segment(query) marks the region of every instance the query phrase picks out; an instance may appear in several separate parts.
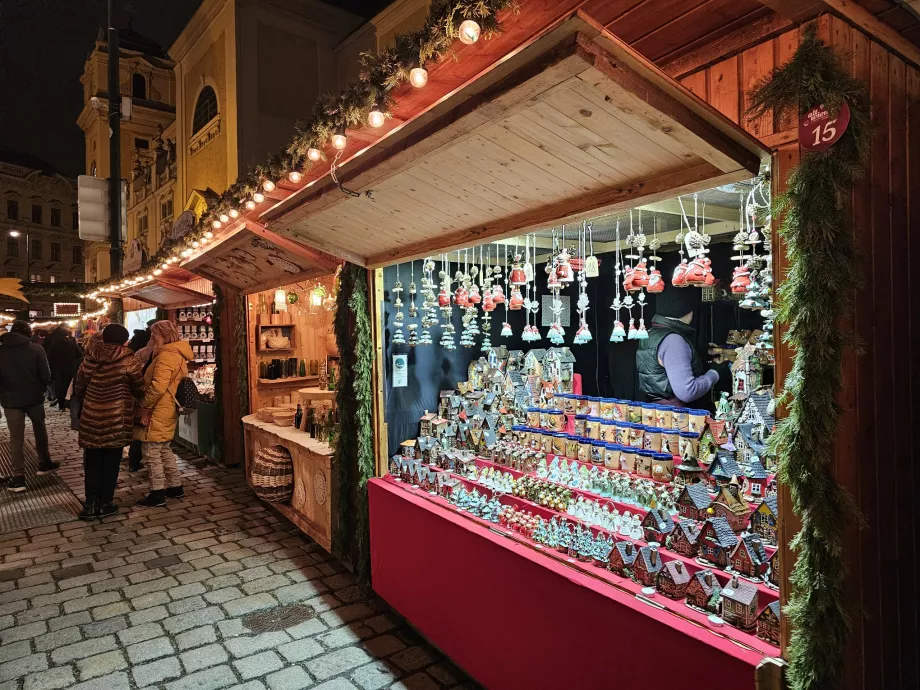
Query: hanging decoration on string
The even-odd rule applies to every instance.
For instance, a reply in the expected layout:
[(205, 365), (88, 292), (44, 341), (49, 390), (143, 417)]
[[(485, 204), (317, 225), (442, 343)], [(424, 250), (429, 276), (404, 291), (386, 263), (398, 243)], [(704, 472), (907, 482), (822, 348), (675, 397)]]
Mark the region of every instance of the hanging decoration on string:
[(438, 303), (434, 291), (434, 286), (433, 273), (435, 268), (435, 264), (432, 257), (426, 257), (423, 262), (423, 275), (421, 279), (421, 294), (423, 299), (422, 310), (421, 325), (423, 329), (419, 341), (419, 345), (431, 345), (433, 342), (430, 329), (437, 324), (437, 313), (436, 308)]
[[(410, 300), (407, 312), (410, 319), (415, 319), (417, 315), (418, 311), (415, 301), (415, 297), (417, 293), (417, 287), (414, 278), (414, 260), (410, 264), (410, 283), (408, 289), (409, 298)], [(418, 323), (414, 322), (407, 323), (408, 335), (408, 346), (414, 347), (419, 343), (418, 330)]]
[[(502, 292), (500, 303), (503, 305), (503, 314), (504, 316), (501, 333), (501, 337), (510, 337), (514, 334), (508, 319), (509, 302), (512, 294), (509, 287), (508, 280), (509, 276), (508, 255), (508, 245), (504, 245), (504, 271), (501, 277), (504, 279), (506, 291)], [(501, 268), (497, 266), (497, 270), (501, 273)], [(496, 289), (502, 289), (499, 284)], [(518, 297), (520, 297), (520, 292), (518, 287)], [(509, 293), (506, 299), (505, 292)], [(520, 309), (520, 304), (518, 304), (517, 309)]]
[(622, 266), (622, 252), (620, 242), (620, 223), (617, 219), (615, 229), (615, 257), (614, 274), (615, 296), (610, 308), (615, 311), (614, 320), (614, 325), (611, 332), (610, 338), (610, 342), (623, 342), (626, 338), (627, 334), (623, 323), (620, 317), (620, 312), (625, 306), (620, 294), (621, 286), (621, 277), (624, 272)]
[(403, 291), (403, 286), (400, 280), (399, 267), (399, 263), (396, 266), (396, 280), (391, 290), (395, 297), (394, 302), (394, 307), (396, 311), (394, 318), (394, 333), (392, 339), (392, 344), (406, 344), (405, 335), (403, 331), (404, 320), (403, 307), (403, 302), (400, 295)]
[[(530, 247), (531, 235), (525, 236), (525, 248), (526, 262), (522, 270), (522, 274), (525, 278), (526, 292), (526, 297), (523, 301), (523, 305), (526, 311), (526, 323), (525, 328), (522, 334), (522, 339), (528, 342), (534, 342), (539, 341), (542, 337), (540, 332), (536, 324), (536, 316), (539, 312), (540, 307), (537, 297), (537, 293), (535, 281), (535, 277), (533, 273), (533, 265), (530, 260)], [(535, 235), (533, 249), (535, 262)], [(534, 322), (531, 326), (531, 316)], [(530, 278), (526, 277), (529, 272)]]
[(657, 264), (662, 258), (656, 254), (662, 245), (661, 239), (658, 234), (658, 218), (653, 215), (653, 233), (652, 238), (649, 242), (648, 247), (652, 254), (648, 258), (652, 265), (646, 289), (646, 293), (657, 294), (663, 292), (665, 287), (665, 282), (658, 269)]
[[(442, 263), (442, 269), (439, 273), (439, 277), (441, 281), (441, 285), (438, 297), (438, 303), (440, 310), (441, 317), (444, 321), (442, 329), (442, 334), (439, 344), (444, 350), (451, 351), (455, 350), (456, 346), (455, 339), (455, 329), (452, 320), (450, 265), (448, 254), (443, 254), (441, 259)], [(458, 265), (459, 263), (459, 252), (458, 254)]]
[[(746, 210), (746, 202), (745, 195), (741, 193), (739, 201), (739, 230), (733, 239), (733, 249), (738, 253), (731, 258), (739, 263), (734, 269), (730, 289), (733, 294), (745, 294), (751, 283), (751, 271), (753, 256), (753, 251), (750, 244), (751, 235), (749, 225), (749, 215)], [(751, 249), (751, 258), (749, 259), (744, 253)]]
[(586, 257), (588, 239), (587, 238), (590, 231), (590, 225), (584, 221), (579, 239), (579, 256), (576, 265), (578, 267), (576, 280), (579, 288), (579, 293), (576, 308), (579, 315), (579, 326), (573, 340), (573, 344), (585, 344), (591, 341), (593, 337), (586, 319), (586, 313), (589, 308), (589, 299), (587, 293), (587, 274), (588, 258), (596, 260), (596, 256)]
[(553, 316), (552, 322), (547, 335), (548, 339), (555, 345), (560, 346), (564, 344), (565, 331), (561, 323), (560, 317), (563, 310), (563, 306), (561, 298), (561, 291), (564, 285), (573, 281), (574, 277), (569, 258), (569, 254), (565, 246), (565, 224), (561, 229), (561, 238), (558, 244), (555, 229), (553, 231), (553, 251), (547, 259), (546, 271), (548, 275), (547, 285), (552, 297), (550, 309)]
[(491, 314), (495, 309), (494, 297), (491, 285), (492, 279), (491, 267), (489, 265), (490, 253), (483, 262), (483, 257), (484, 247), (480, 246), (480, 270), (479, 274), (482, 285), (482, 308), (483, 312), (482, 321), (482, 335), (481, 348), (484, 353), (491, 349)]

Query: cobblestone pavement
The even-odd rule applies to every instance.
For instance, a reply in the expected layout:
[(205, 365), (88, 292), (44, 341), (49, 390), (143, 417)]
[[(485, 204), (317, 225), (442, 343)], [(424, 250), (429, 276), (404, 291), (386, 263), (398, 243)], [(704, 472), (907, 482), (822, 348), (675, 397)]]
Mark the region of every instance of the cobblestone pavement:
[[(70, 522), (0, 535), (0, 690), (119, 690), (125, 688), (164, 688), (168, 690), (266, 689), (365, 690), (390, 687), (417, 690), (473, 686), (461, 673), (405, 625), (382, 601), (357, 586), (351, 575), (327, 553), (253, 496), (239, 470), (225, 470), (194, 457), (179, 459), (188, 498), (156, 509), (127, 508), (145, 492), (146, 471), (134, 476), (123, 471), (116, 500), (123, 512), (101, 523)], [(56, 411), (48, 413), (53, 457), (64, 464), (60, 473), (77, 496), (82, 498), (82, 474), (75, 432), (69, 431), (66, 416)], [(242, 625), (245, 616), (296, 604), (311, 607), (316, 615), (292, 627), (254, 634)], [(0, 430), (0, 442), (9, 441), (5, 423)]]

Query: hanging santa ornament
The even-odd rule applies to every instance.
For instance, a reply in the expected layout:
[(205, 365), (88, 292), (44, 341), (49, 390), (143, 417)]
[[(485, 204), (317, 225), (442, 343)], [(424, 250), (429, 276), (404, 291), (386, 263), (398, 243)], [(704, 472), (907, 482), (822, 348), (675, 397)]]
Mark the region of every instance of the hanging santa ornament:
[(578, 264), (582, 269), (578, 271), (577, 280), (579, 290), (579, 294), (576, 308), (579, 315), (579, 326), (573, 340), (573, 344), (584, 344), (590, 342), (593, 338), (588, 324), (586, 318), (586, 313), (589, 308), (589, 300), (586, 289), (587, 285), (587, 277), (586, 273), (587, 261), (586, 253), (587, 243), (587, 225), (583, 223), (581, 234), (579, 238), (579, 260)]
[(679, 246), (680, 262), (673, 272), (672, 279), (672, 286), (680, 288), (687, 287), (686, 276), (689, 269), (689, 265), (685, 254), (684, 245), (686, 234), (691, 228), (684, 209), (682, 198), (678, 197), (679, 206), (681, 210), (682, 222), (681, 228), (675, 239)]
[(513, 263), (510, 274), (510, 285), (519, 288), (528, 284), (528, 280), (521, 263), (522, 259), (522, 254), (516, 253), (513, 260)]
[(572, 283), (575, 279), (573, 269), (570, 260), (571, 256), (565, 245), (565, 225), (563, 225), (561, 232), (561, 249), (555, 260), (555, 264), (556, 276), (559, 283), (564, 284)]
[(702, 287), (708, 287), (715, 284), (715, 279), (712, 272), (710, 259), (705, 255), (709, 253), (708, 245), (711, 238), (703, 231), (701, 232), (697, 223), (697, 212), (698, 194), (694, 194), (694, 228), (688, 232), (684, 240), (690, 260), (685, 279), (687, 285)]
[(617, 220), (615, 230), (615, 260), (614, 273), (615, 295), (611, 308), (615, 311), (614, 320), (614, 325), (610, 337), (610, 342), (623, 342), (626, 337), (626, 331), (620, 318), (620, 311), (624, 305), (620, 295), (621, 283), (620, 279), (623, 273), (622, 264), (620, 243), (619, 220)]
[[(461, 308), (465, 308), (469, 305), (468, 294), (468, 276), (465, 271), (466, 259), (461, 263), (460, 255), (458, 249), (458, 269), (454, 277), (457, 287), (454, 293), (454, 301), (455, 305)], [(464, 251), (464, 257), (466, 257), (466, 251)]]
[[(563, 225), (559, 252), (548, 264), (549, 278), (548, 285), (551, 295), (550, 309), (553, 315), (552, 322), (546, 337), (555, 345), (563, 345), (565, 332), (561, 322), (561, 315), (563, 308), (561, 297), (561, 291), (563, 283), (560, 277), (560, 268), (564, 265), (561, 274), (573, 279), (571, 266), (569, 262), (569, 255), (564, 245), (564, 227)], [(553, 234), (554, 253), (557, 245), (554, 229)], [(550, 279), (554, 277), (558, 279), (554, 282)]]
[(626, 239), (626, 245), (630, 252), (624, 256), (629, 260), (624, 270), (623, 286), (626, 292), (637, 292), (648, 285), (648, 274), (645, 260), (643, 256), (645, 241), (645, 237), (641, 227), (641, 211), (639, 211), (639, 232), (635, 230), (633, 224), (633, 211), (630, 209), (630, 232)]

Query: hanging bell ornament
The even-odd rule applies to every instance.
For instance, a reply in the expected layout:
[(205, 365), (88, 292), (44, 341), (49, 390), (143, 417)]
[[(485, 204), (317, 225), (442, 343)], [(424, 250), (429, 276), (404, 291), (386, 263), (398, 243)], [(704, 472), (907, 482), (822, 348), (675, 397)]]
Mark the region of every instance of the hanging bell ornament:
[(665, 286), (664, 281), (658, 269), (652, 269), (648, 279), (647, 292), (654, 294), (663, 292)]
[(510, 337), (514, 334), (510, 324), (506, 322), (502, 323), (501, 337)]
[(641, 340), (648, 339), (649, 336), (644, 322), (644, 319), (640, 318), (639, 322), (639, 326), (634, 337), (637, 340)]
[(613, 328), (611, 334), (611, 342), (623, 342), (626, 337), (626, 332), (622, 322), (618, 320), (616, 320)]
[(630, 317), (629, 330), (628, 328), (627, 340), (635, 340), (637, 332), (634, 319)]

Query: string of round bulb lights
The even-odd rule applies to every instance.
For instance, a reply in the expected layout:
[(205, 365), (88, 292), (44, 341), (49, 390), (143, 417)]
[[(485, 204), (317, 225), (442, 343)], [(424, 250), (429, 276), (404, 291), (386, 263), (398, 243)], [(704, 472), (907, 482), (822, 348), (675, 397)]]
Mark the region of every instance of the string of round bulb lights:
[(449, 54), (455, 41), (470, 45), (499, 33), (502, 28), (497, 16), (504, 11), (518, 12), (515, 0), (433, 0), (425, 25), (419, 30), (397, 35), (392, 46), (376, 54), (362, 53), (359, 78), (337, 95), (325, 94), (319, 98), (309, 116), (298, 124), (292, 141), (286, 148), (270, 157), (266, 163), (256, 166), (223, 193), (218, 203), (199, 218), (197, 225), (182, 238), (168, 243), (145, 263), (140, 270), (129, 277), (116, 278), (95, 284), (98, 291), (116, 291), (143, 282), (153, 280), (172, 265), (189, 257), (214, 237), (213, 231), (221, 229), (244, 212), (256, 210), (283, 180), (297, 185), (311, 167), (327, 160), (326, 150), (330, 150), (330, 156), (341, 153), (348, 145), (347, 130), (368, 127), (378, 129), (384, 126), (395, 105), (390, 92), (406, 82), (418, 90), (427, 86), (429, 74), (424, 65), (435, 64)]

